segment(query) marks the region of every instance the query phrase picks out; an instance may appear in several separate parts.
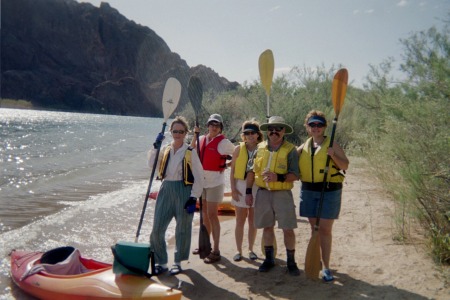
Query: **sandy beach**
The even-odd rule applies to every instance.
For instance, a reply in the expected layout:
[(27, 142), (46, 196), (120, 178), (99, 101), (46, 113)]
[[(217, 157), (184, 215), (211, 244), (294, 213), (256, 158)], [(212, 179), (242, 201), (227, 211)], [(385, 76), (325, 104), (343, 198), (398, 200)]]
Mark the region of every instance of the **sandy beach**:
[[(190, 260), (183, 265), (184, 269), (183, 273), (176, 276), (164, 274), (154, 279), (168, 286), (181, 289), (184, 299), (326, 299), (330, 298), (341, 299), (450, 299), (449, 276), (449, 269), (442, 269), (434, 264), (426, 252), (426, 241), (418, 231), (411, 227), (413, 239), (404, 244), (394, 240), (395, 226), (391, 217), (394, 212), (394, 204), (383, 190), (379, 182), (374, 181), (364, 168), (365, 160), (351, 157), (351, 164), (347, 174), (343, 195), (343, 203), (340, 219), (335, 222), (331, 266), (336, 279), (332, 284), (307, 279), (303, 271), (306, 248), (310, 237), (309, 226), (306, 219), (298, 217), (296, 252), (296, 260), (302, 274), (297, 277), (289, 276), (286, 267), (286, 254), (281, 230), (276, 229), (278, 252), (276, 259), (276, 267), (266, 274), (257, 271), (264, 257), (261, 252), (260, 244), (262, 231), (258, 230), (256, 250), (259, 260), (251, 261), (246, 254), (247, 245), (244, 237), (244, 260), (235, 263), (232, 258), (236, 252), (234, 233), (235, 220), (233, 216), (221, 216), (221, 261), (211, 265), (206, 264), (197, 256), (191, 255)], [(198, 236), (198, 225), (194, 225), (192, 249), (197, 246)], [(294, 190), (295, 203), (298, 207), (299, 183), (296, 183)], [(173, 257), (173, 248), (169, 252), (169, 258)]]

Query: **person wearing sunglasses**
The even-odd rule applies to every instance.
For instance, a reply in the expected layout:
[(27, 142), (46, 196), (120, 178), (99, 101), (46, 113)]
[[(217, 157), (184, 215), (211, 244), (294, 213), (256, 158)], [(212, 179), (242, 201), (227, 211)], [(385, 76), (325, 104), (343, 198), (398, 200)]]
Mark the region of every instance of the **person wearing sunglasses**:
[(344, 176), (342, 172), (348, 168), (349, 161), (341, 147), (334, 141), (332, 147), (329, 147), (330, 143), (330, 138), (324, 134), (327, 126), (326, 116), (323, 112), (316, 110), (312, 110), (306, 116), (304, 124), (310, 137), (298, 149), (301, 186), (299, 212), (301, 217), (307, 217), (311, 227), (311, 231), (314, 232), (324, 180), (324, 172), (327, 156), (330, 156), (331, 162), (328, 172), (320, 216), (320, 225), (318, 231), (320, 241), (322, 265), (322, 279), (326, 282), (335, 280), (329, 268), (332, 244), (332, 228), (335, 219), (338, 219), (341, 206), (341, 199)]
[[(293, 129), (290, 125), (286, 124), (283, 118), (279, 116), (272, 116), (267, 123), (260, 125), (261, 131), (267, 131), (267, 136), (268, 140), (259, 144), (257, 155), (255, 159), (252, 171), (247, 174), (247, 183), (246, 202), (250, 207), (254, 202), (255, 210), (255, 214), (254, 218), (256, 228), (263, 228), (263, 236), (265, 255), (265, 259), (259, 267), (259, 272), (267, 272), (275, 266), (274, 253), (274, 242), (275, 236), (274, 227), (276, 222), (283, 231), (287, 257), (287, 267), (290, 275), (295, 276), (301, 275), (295, 260), (295, 236), (294, 229), (297, 228), (297, 223), (294, 200), (292, 194), (293, 182), (299, 179), (298, 156), (295, 145), (283, 139), (285, 135), (293, 133)], [(251, 190), (254, 181), (258, 187), (254, 201)]]
[[(150, 236), (150, 245), (155, 254), (155, 261), (156, 265), (155, 272), (158, 275), (168, 271), (168, 258), (166, 246), (165, 234), (169, 224), (174, 217), (176, 221), (174, 263), (170, 271), (171, 275), (179, 274), (182, 270), (181, 262), (189, 259), (189, 254), (191, 242), (191, 238), (192, 224), (197, 198), (201, 196), (203, 188), (204, 177), (202, 165), (196, 151), (195, 151), (184, 142), (189, 129), (185, 118), (177, 116), (171, 124), (170, 131), (173, 139), (171, 143), (161, 149), (157, 162), (158, 177), (162, 182), (156, 201), (152, 232)], [(148, 163), (152, 169), (157, 151), (160, 147), (164, 137), (161, 133), (157, 138), (153, 149), (149, 151)]]
[[(222, 133), (223, 129), (223, 123), (221, 115), (217, 114), (212, 114), (207, 121), (208, 133), (199, 137), (199, 156), (203, 166), (204, 172), (204, 186), (202, 196), (202, 211), (204, 224), (209, 234), (212, 235), (213, 243), (213, 248), (210, 254), (204, 258), (204, 262), (208, 264), (215, 263), (221, 259), (219, 247), (220, 239), (220, 224), (218, 214), (218, 208), (224, 197), (225, 176), (224, 171), (226, 168), (226, 163), (227, 157), (232, 155), (235, 147)], [(195, 148), (197, 144), (195, 138), (191, 141), (191, 146)], [(198, 134), (200, 129), (197, 126), (194, 131)], [(198, 249), (194, 249), (193, 254), (199, 254)]]
[[(255, 260), (258, 258), (253, 249), (256, 237), (257, 230), (254, 224), (254, 206), (247, 205), (245, 200), (246, 188), (246, 178), (256, 156), (257, 149), (257, 145), (263, 141), (263, 135), (259, 128), (259, 123), (253, 119), (242, 123), (242, 129), (241, 138), (243, 142), (236, 146), (233, 154), (231, 163), (230, 182), (232, 194), (232, 199), (231, 203), (235, 206), (236, 221), (235, 232), (235, 236), (237, 251), (233, 258), (234, 261), (242, 261), (242, 248), (245, 224), (248, 219), (248, 244), (249, 250), (248, 255), (251, 260)], [(251, 189), (253, 196), (256, 196), (257, 186), (254, 184)]]

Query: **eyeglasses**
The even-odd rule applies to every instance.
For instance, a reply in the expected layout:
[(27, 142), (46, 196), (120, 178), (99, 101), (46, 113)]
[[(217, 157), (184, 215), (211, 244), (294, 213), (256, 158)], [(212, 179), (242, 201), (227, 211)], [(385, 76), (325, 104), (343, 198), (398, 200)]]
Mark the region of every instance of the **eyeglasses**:
[(207, 125), (209, 126), (216, 127), (220, 127), (220, 123), (215, 122), (211, 122)]
[(321, 123), (311, 123), (307, 125), (312, 128), (317, 128), (315, 127), (320, 128), (326, 127), (325, 126), (325, 125)]
[(254, 131), (248, 131), (243, 133), (245, 134), (243, 135), (253, 135), (257, 133)]
[(172, 130), (172, 134), (183, 134), (187, 131), (182, 130)]
[(283, 126), (269, 126), (268, 129), (269, 132), (273, 131), (277, 132), (281, 132), (284, 128)]

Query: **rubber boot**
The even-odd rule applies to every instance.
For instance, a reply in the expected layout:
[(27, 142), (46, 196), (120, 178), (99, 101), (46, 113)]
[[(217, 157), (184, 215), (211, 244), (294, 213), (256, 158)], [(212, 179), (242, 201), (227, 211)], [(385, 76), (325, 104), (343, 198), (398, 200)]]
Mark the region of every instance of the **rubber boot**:
[(272, 246), (265, 246), (265, 259), (259, 268), (259, 272), (267, 272), (272, 268), (273, 268), (275, 264), (274, 261), (274, 247)]
[(295, 249), (293, 250), (286, 249), (287, 257), (287, 267), (290, 275), (293, 276), (299, 276), (300, 274), (300, 270), (299, 270), (295, 261)]

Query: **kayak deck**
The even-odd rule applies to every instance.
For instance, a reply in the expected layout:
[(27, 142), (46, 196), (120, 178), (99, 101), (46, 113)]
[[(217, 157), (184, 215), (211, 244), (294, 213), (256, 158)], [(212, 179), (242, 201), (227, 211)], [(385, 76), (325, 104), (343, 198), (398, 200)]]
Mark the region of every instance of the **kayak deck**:
[(117, 275), (113, 273), (112, 265), (83, 257), (79, 259), (89, 271), (80, 274), (70, 275), (65, 275), (51, 274), (44, 271), (36, 273), (22, 279), (22, 276), (38, 263), (43, 253), (41, 252), (19, 251), (14, 250), (11, 254), (11, 278), (22, 290), (40, 299), (181, 299), (182, 294), (181, 291), (175, 290), (144, 277), (132, 275)]

